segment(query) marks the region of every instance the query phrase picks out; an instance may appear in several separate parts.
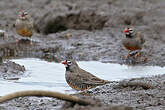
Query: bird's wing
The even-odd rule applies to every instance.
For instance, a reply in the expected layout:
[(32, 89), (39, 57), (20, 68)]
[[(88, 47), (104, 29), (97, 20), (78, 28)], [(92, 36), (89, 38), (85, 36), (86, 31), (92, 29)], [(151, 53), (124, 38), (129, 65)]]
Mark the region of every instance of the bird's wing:
[(137, 33), (137, 38), (140, 39), (140, 43), (142, 44), (145, 43), (144, 35), (140, 32)]
[(96, 76), (95, 76), (88, 72), (82, 69), (79, 69), (79, 73), (81, 74), (78, 74), (75, 76), (81, 80), (83, 84), (94, 85), (101, 85), (107, 83), (108, 83), (108, 81), (101, 79)]

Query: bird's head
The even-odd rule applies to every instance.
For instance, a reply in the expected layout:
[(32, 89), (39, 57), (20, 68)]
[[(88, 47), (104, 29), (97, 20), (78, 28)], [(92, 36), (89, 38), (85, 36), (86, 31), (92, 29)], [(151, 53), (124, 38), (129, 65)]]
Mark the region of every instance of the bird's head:
[(28, 18), (30, 16), (27, 11), (23, 11), (19, 13), (19, 19), (24, 20)]
[(126, 28), (125, 27), (124, 32), (126, 36), (131, 36), (134, 32), (135, 31), (131, 28)]
[(66, 68), (66, 70), (72, 70), (73, 71), (77, 69), (78, 68), (78, 64), (73, 60), (65, 60), (61, 62), (63, 63), (61, 64), (64, 64)]

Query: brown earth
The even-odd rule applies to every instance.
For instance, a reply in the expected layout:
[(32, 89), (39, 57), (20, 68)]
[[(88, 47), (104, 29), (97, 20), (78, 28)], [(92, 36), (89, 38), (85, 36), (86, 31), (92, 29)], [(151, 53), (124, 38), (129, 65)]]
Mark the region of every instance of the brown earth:
[[(149, 61), (137, 63), (140, 65), (152, 65), (165, 66), (165, 36), (165, 30), (164, 32), (165, 25), (164, 21), (165, 17), (165, 0), (66, 0), (34, 0), (36, 1), (28, 0), (0, 0), (0, 29), (5, 30), (5, 38), (0, 37), (0, 54), (3, 60), (14, 58), (29, 57), (41, 58), (46, 60), (59, 62), (64, 59), (69, 58), (73, 58), (77, 60), (95, 60), (105, 62), (111, 62), (123, 64), (128, 64), (129, 62), (122, 59), (122, 56), (126, 56), (128, 52), (121, 44), (121, 37), (123, 37), (123, 29), (126, 27), (132, 27), (144, 33), (146, 41), (144, 47), (142, 50), (143, 53), (142, 58), (147, 57)], [(115, 87), (121, 82), (116, 82), (100, 87), (91, 90), (90, 94), (94, 97), (99, 99), (106, 104), (120, 104), (134, 107), (140, 110), (142, 109), (153, 110), (157, 109), (161, 110), (165, 109), (165, 103), (161, 100), (165, 100), (164, 85), (165, 75), (147, 78), (131, 79), (136, 81), (149, 82), (153, 84), (154, 88), (145, 89), (141, 87)], [(1, 108), (5, 110), (23, 109), (55, 109), (57, 105), (62, 103), (51, 98), (23, 97), (25, 98), (19, 98), (0, 105)], [(33, 44), (31, 48), (29, 45), (29, 41), (23, 40), (17, 45), (15, 41), (19, 37), (15, 31), (15, 20), (19, 11), (24, 9), (28, 10), (34, 19), (35, 23), (35, 32), (33, 36)], [(77, 105), (75, 109), (81, 109)]]

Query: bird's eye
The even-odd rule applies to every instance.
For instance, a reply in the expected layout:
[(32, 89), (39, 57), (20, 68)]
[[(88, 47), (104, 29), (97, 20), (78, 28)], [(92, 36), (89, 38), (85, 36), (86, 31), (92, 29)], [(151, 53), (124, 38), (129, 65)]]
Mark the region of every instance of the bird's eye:
[(73, 63), (71, 61), (67, 61), (67, 64), (70, 65)]
[(133, 29), (131, 28), (128, 29), (130, 30), (128, 31), (133, 32)]
[(24, 15), (28, 15), (28, 13), (26, 12), (24, 12)]

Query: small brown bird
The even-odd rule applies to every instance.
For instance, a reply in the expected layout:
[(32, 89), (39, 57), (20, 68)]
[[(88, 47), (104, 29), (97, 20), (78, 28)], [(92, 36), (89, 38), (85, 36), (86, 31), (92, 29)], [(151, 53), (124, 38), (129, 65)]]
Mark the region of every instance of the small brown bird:
[[(141, 50), (143, 45), (145, 42), (144, 35), (142, 33), (138, 32), (133, 32), (135, 31), (131, 28), (126, 28), (125, 30), (124, 28), (125, 37), (126, 38), (122, 39), (122, 43), (125, 48), (129, 50), (129, 52), (127, 56), (127, 58), (130, 56), (131, 52), (137, 50)], [(137, 57), (140, 53), (139, 52), (134, 56)]]
[(66, 60), (61, 63), (64, 64), (66, 68), (65, 76), (66, 80), (70, 87), (76, 90), (81, 90), (81, 91), (95, 87), (101, 85), (105, 85), (103, 84), (109, 83), (109, 81), (101, 79), (82, 69), (80, 68), (76, 62), (72, 60), (73, 61), (69, 60), (71, 61), (68, 60)]
[(16, 25), (15, 23), (16, 28), (16, 32), (21, 36), (23, 37), (30, 38), (30, 44), (32, 44), (32, 39), (31, 38), (33, 34), (33, 21), (32, 17), (27, 13), (29, 12), (24, 11), (20, 12), (20, 13), (17, 19), (16, 20)]

